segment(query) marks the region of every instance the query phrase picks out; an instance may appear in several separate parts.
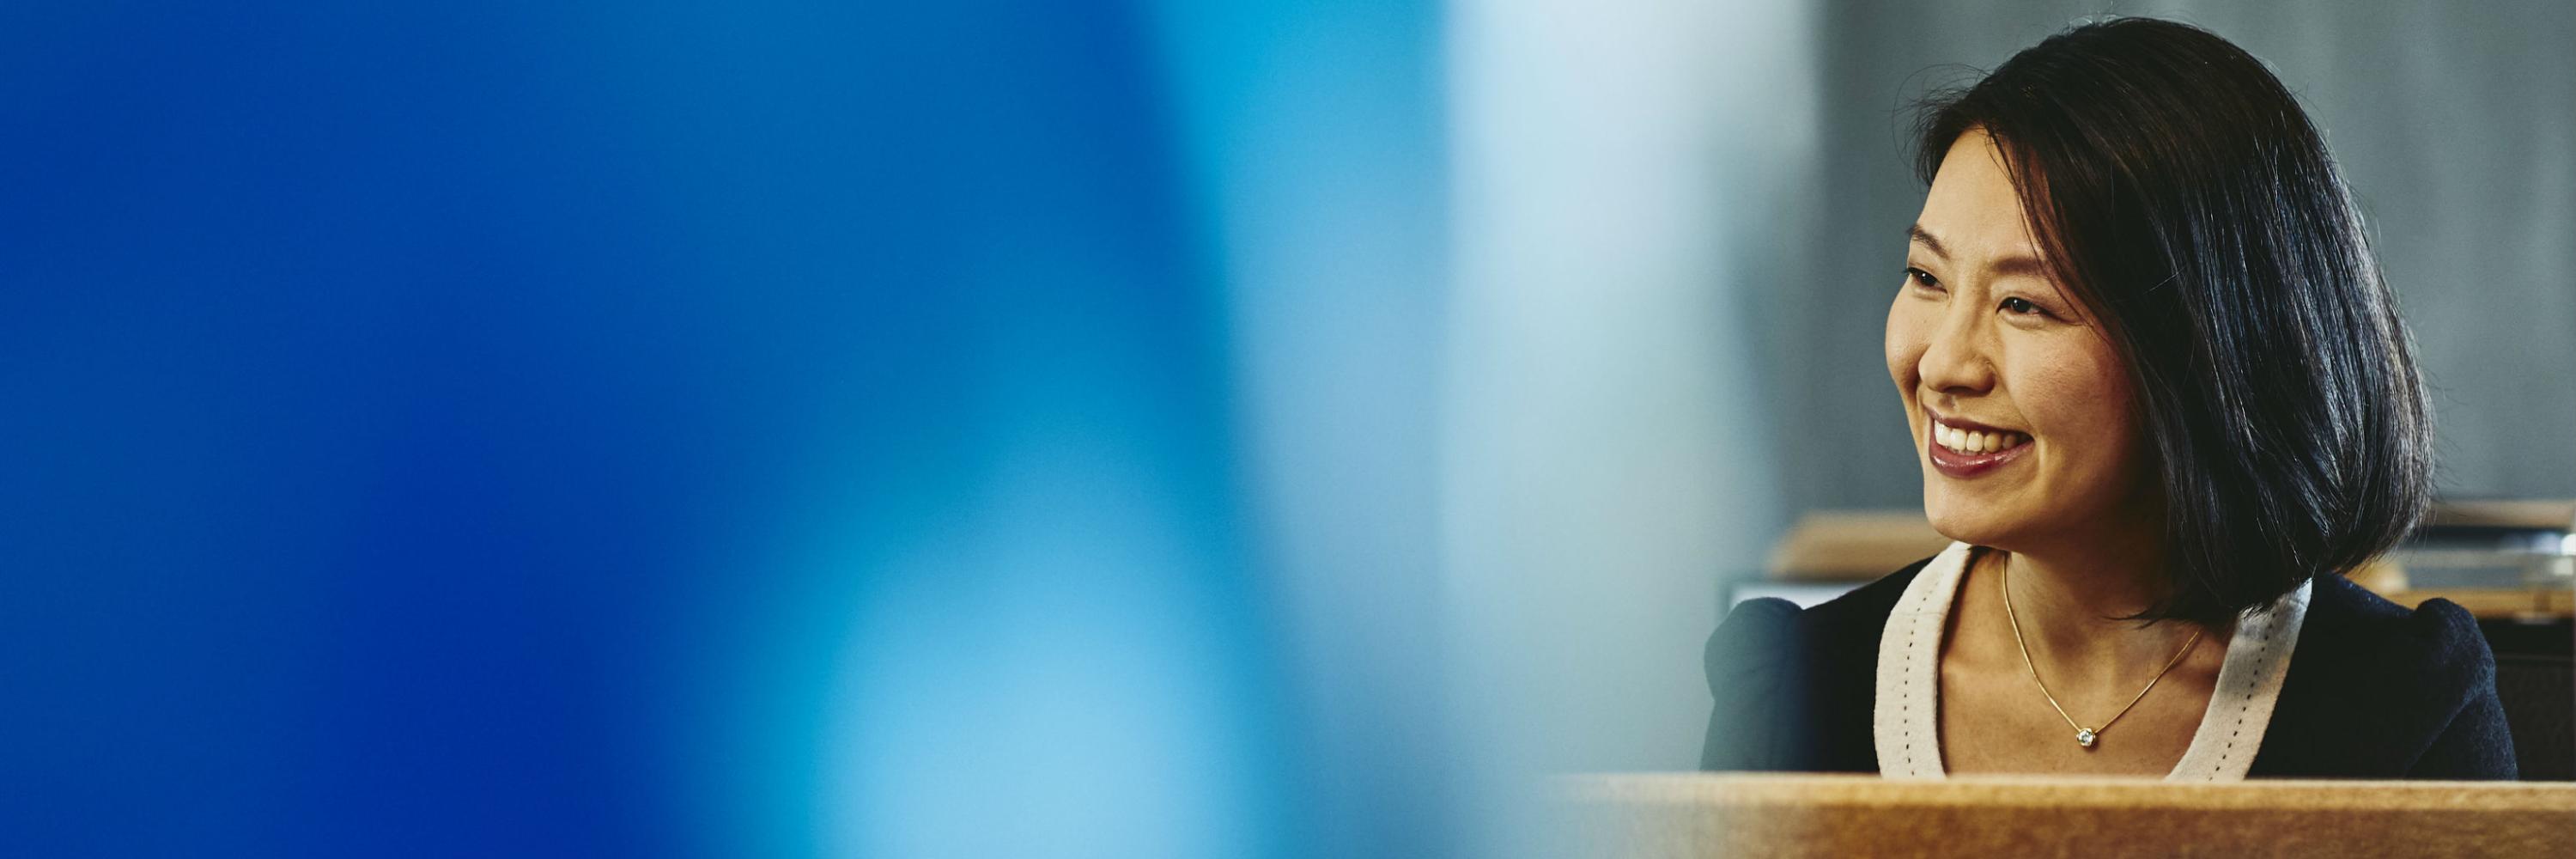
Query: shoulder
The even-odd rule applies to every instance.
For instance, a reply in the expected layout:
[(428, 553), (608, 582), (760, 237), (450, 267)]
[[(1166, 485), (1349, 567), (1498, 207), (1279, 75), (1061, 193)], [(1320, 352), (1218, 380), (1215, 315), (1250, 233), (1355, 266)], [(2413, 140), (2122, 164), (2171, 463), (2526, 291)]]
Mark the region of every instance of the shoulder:
[(1933, 559), (1927, 557), (1824, 603), (1804, 609), (1785, 599), (1769, 598), (1749, 600), (1732, 608), (1708, 642), (1704, 658), (1713, 672), (1729, 662), (1741, 662), (1744, 654), (1763, 654), (1759, 661), (1777, 665), (1777, 658), (1819, 648), (1839, 650), (1861, 647), (1873, 652), (1886, 620), (1910, 583)]
[(2313, 686), (2349, 703), (2373, 702), (2375, 707), (2399, 707), (2421, 711), (2410, 715), (2420, 719), (2445, 719), (2475, 697), (2494, 694), (2494, 663), (2492, 653), (2474, 617), (2452, 601), (2434, 598), (2413, 609), (2396, 604), (2339, 575), (2321, 575), (2313, 579), (2310, 599), (2290, 665), (2290, 681)]
[(2340, 575), (2320, 575), (2313, 580), (2310, 601), (2293, 662), (2338, 661), (2391, 682), (2405, 682), (2430, 691), (2444, 692), (2454, 700), (2493, 686), (2493, 655), (2474, 617), (2456, 603), (2436, 597), (2411, 610), (2370, 591)]
[(2510, 778), (2515, 770), (2511, 741), (2496, 691), (2494, 657), (2474, 617), (2455, 603), (2435, 598), (2409, 610), (2338, 575), (2316, 576), (2286, 678), (2254, 774), (2272, 776), (2406, 778)]
[(1870, 731), (1873, 667), (1883, 624), (1905, 589), (1930, 559), (1924, 559), (1827, 602), (1804, 609), (1784, 599), (1752, 599), (1733, 607), (1708, 640), (1703, 661), (1714, 705), (1702, 758), (1704, 770), (1876, 771)]
[(1874, 638), (1915, 578), (1935, 559), (1938, 555), (1918, 560), (1872, 582), (1807, 611), (1809, 622), (1822, 628), (1835, 630), (1864, 629)]

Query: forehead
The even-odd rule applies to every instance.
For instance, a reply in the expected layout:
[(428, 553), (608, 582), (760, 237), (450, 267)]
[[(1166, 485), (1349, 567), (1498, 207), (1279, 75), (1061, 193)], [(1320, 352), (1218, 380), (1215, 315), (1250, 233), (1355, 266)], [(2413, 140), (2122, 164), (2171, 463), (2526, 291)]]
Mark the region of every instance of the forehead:
[(2039, 255), (2026, 227), (2025, 212), (1993, 139), (1980, 129), (1971, 129), (1951, 145), (1936, 174), (1916, 224), (1938, 238), (1952, 259)]

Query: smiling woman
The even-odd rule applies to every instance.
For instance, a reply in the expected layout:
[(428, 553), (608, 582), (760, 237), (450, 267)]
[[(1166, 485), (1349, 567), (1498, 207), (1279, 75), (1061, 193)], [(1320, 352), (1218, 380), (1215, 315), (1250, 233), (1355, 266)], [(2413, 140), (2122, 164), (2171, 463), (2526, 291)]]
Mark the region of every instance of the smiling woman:
[(1813, 610), (1765, 599), (1738, 606), (1708, 643), (1709, 681), (1717, 699), (1703, 762), (1707, 768), (1859, 771), (1918, 778), (1957, 772), (2092, 773), (2207, 781), (2252, 777), (2513, 778), (2517, 768), (2494, 688), (2492, 657), (2469, 614), (2441, 599), (2409, 611), (2354, 586), (2343, 575), (2392, 546), (2421, 518), (2431, 487), (2429, 411), (2395, 307), (2334, 162), (2295, 99), (2259, 61), (2214, 34), (2179, 23), (2125, 18), (2077, 27), (2020, 53), (1974, 86), (1931, 102), (1917, 143), (1928, 196), (1908, 234), (1904, 273), (1888, 311), (1884, 354), (1918, 449), (1925, 515), (1952, 547)]

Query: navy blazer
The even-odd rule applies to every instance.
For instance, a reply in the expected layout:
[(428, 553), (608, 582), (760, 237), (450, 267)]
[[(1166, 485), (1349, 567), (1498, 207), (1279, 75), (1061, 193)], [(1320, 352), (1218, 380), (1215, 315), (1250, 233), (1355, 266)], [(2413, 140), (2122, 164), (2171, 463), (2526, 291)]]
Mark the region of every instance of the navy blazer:
[[(2341, 575), (2317, 576), (2289, 669), (2248, 777), (2407, 779), (2516, 779), (2517, 767), (2509, 730), (2497, 695), (2492, 652), (2471, 614), (2452, 602), (2436, 598), (2411, 611), (2366, 590)], [(1886, 619), (1927, 558), (1824, 604), (1803, 610), (1783, 599), (1756, 599), (1735, 607), (1711, 637), (1704, 652), (1707, 677), (1715, 701), (1703, 754), (1702, 769), (1879, 773), (1872, 732), (1877, 654)]]

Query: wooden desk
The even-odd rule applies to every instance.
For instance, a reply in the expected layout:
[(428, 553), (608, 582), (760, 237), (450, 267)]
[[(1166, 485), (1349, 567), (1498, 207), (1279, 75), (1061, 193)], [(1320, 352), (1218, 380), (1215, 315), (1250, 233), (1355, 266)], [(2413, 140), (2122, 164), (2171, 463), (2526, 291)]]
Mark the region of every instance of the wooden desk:
[(2253, 781), (2225, 784), (2168, 784), (2160, 781), (2032, 777), (1963, 777), (1940, 782), (1888, 781), (1870, 775), (1694, 774), (1578, 775), (1561, 783), (1572, 843), (1561, 855), (1616, 857), (1787, 857), (2250, 856), (2321, 857), (2576, 856), (2576, 784), (2383, 781)]

